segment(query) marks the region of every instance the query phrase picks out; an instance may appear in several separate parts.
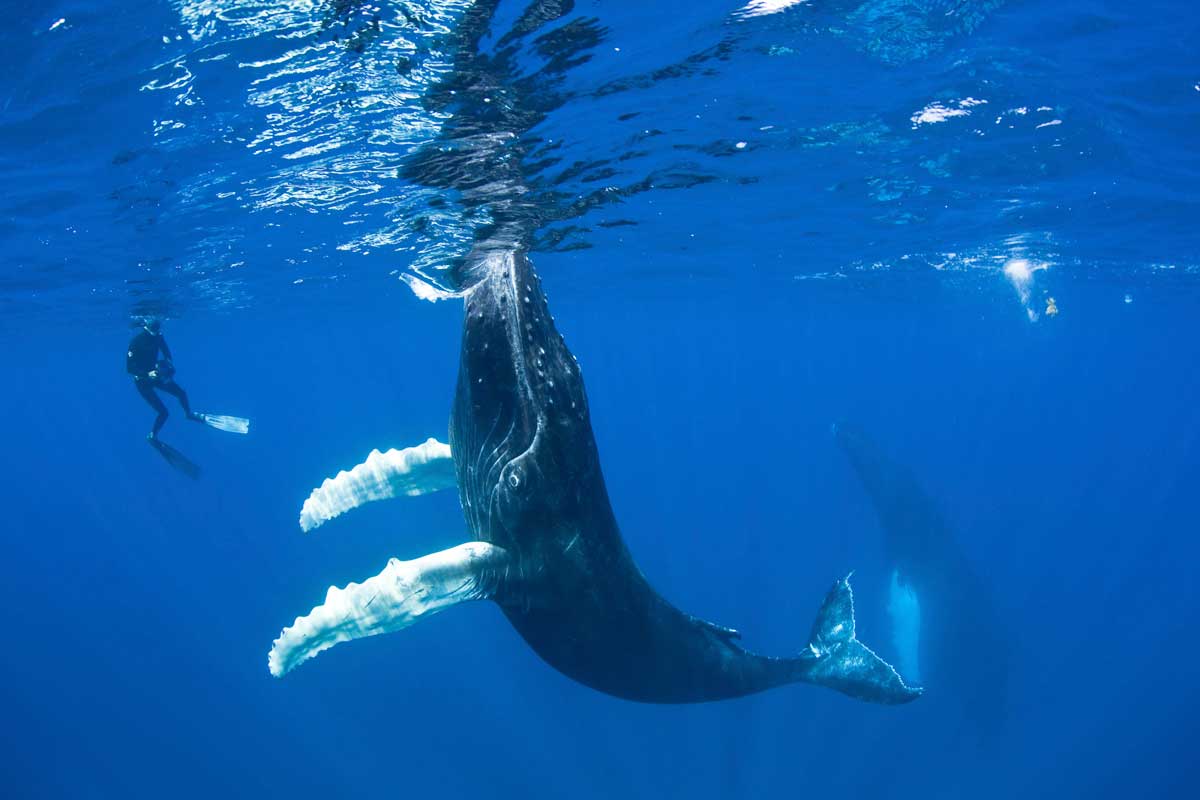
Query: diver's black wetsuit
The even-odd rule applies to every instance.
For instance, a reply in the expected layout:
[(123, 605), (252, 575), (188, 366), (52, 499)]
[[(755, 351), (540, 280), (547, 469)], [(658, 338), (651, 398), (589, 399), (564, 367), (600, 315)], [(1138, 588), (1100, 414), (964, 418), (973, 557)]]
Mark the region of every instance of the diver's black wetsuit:
[[(155, 438), (168, 417), (168, 410), (154, 390), (160, 389), (178, 398), (188, 418), (193, 418), (186, 393), (172, 378), (173, 369), (170, 365), (172, 356), (163, 336), (144, 328), (134, 336), (129, 345), (126, 366), (127, 372), (132, 375), (137, 390), (158, 414), (153, 427), (151, 438)], [(165, 362), (160, 363), (157, 358), (161, 349)]]

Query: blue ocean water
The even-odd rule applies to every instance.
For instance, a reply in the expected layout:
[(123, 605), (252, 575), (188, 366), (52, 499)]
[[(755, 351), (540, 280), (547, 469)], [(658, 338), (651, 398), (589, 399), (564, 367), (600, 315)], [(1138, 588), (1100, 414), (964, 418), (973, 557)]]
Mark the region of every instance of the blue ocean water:
[[(71, 2), (7, 7), (0, 51), (0, 339), (7, 369), (0, 608), (6, 609), (0, 673), (0, 783), (5, 797), (289, 797), (435, 793), (442, 797), (719, 798), (830, 794), (887, 797), (1192, 797), (1196, 793), (1198, 558), (1200, 211), (1200, 24), (1187, 3), (902, 0), (657, 4), (506, 0), (362, 3), (307, 0), (178, 0), (140, 5)], [(311, 488), (370, 452), (447, 436), (463, 317), (450, 274), (475, 245), (488, 240), (531, 249), (559, 327), (582, 366), (608, 489), (626, 542), (654, 587), (683, 610), (740, 630), (748, 647), (777, 655), (799, 652), (829, 583), (853, 569), (860, 638), (900, 664), (887, 606), (898, 559), (885, 512), (830, 430), (850, 423), (905, 477), (900, 522), (913, 536), (903, 567), (944, 578), (921, 602), (925, 696), (906, 706), (873, 706), (802, 684), (731, 701), (685, 706), (630, 704), (577, 684), (542, 663), (492, 604), (466, 604), (398, 633), (342, 645), (278, 680), (266, 671), (271, 640), (335, 586), (471, 538), (453, 492), (373, 503), (306, 535), (295, 520)], [(161, 318), (183, 384), (197, 409), (252, 418), (246, 438), (186, 423), (174, 400), (162, 437), (202, 468), (198, 481), (171, 469), (143, 440), (153, 417), (122, 368), (127, 342), (145, 316)]]

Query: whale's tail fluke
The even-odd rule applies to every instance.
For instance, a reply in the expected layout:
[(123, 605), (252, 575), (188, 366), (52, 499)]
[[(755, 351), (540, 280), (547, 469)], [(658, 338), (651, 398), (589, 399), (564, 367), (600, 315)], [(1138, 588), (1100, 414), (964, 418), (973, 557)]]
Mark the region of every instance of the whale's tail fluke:
[(884, 704), (901, 704), (915, 699), (923, 693), (922, 688), (908, 686), (894, 668), (856, 638), (853, 596), (848, 576), (836, 582), (827, 595), (814, 623), (807, 651), (801, 658), (805, 665), (801, 680), (834, 689), (857, 699)]

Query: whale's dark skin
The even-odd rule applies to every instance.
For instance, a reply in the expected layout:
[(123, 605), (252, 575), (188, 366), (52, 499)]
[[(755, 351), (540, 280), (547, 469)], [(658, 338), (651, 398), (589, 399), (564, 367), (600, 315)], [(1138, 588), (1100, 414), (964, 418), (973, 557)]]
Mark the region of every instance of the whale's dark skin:
[(571, 678), (603, 692), (631, 700), (660, 703), (697, 702), (737, 697), (796, 681), (820, 682), (875, 702), (906, 702), (921, 692), (905, 686), (888, 666), (887, 686), (840, 686), (838, 675), (826, 675), (831, 661), (808, 649), (796, 658), (772, 658), (748, 652), (736, 644), (737, 633), (680, 612), (657, 593), (638, 569), (620, 535), (604, 483), (579, 368), (555, 327), (538, 279), (523, 252), (486, 257), (465, 297), (465, 317), (459, 377), (450, 430), (461, 501), (469, 528), (477, 538), (505, 549), (510, 557), (502, 574), (491, 576), (491, 596), (524, 639), (546, 662)]
[(688, 702), (735, 697), (795, 680), (805, 662), (750, 655), (731, 641), (735, 634), (680, 612), (656, 593), (639, 571), (621, 537), (605, 487), (578, 365), (555, 329), (536, 275), (522, 254), (508, 259), (509, 269), (493, 271), (474, 287), (467, 299), (460, 372), (450, 434), (464, 512), (475, 537), (506, 548), (513, 560), (509, 575), (494, 597), (518, 632), (543, 659), (563, 673), (595, 689), (628, 699), (653, 702)]

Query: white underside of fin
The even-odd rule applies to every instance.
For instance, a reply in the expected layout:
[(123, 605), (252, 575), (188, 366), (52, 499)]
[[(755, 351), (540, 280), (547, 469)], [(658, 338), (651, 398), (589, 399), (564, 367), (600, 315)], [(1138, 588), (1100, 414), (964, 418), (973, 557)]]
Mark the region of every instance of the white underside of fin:
[(921, 679), (920, 673), (919, 650), (921, 623), (921, 611), (919, 598), (914, 588), (902, 582), (897, 570), (892, 571), (889, 589), (889, 601), (887, 610), (892, 622), (892, 637), (897, 653), (897, 667), (906, 680), (915, 683), (920, 683)]
[(343, 513), (368, 502), (400, 496), (416, 496), (456, 486), (455, 469), (449, 446), (431, 438), (420, 445), (399, 450), (391, 449), (385, 452), (373, 450), (364, 462), (325, 481), (313, 491), (303, 505), (299, 520), (302, 530), (308, 532)]
[(488, 598), (488, 575), (501, 571), (507, 558), (505, 549), (483, 542), (469, 542), (409, 561), (391, 560), (379, 574), (359, 584), (351, 583), (344, 588), (330, 587), (324, 602), (283, 630), (274, 643), (267, 659), (271, 675), (281, 677), (298, 665), (338, 643), (403, 629), (426, 616), (462, 602)]

